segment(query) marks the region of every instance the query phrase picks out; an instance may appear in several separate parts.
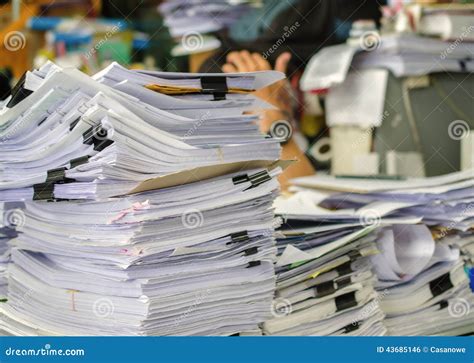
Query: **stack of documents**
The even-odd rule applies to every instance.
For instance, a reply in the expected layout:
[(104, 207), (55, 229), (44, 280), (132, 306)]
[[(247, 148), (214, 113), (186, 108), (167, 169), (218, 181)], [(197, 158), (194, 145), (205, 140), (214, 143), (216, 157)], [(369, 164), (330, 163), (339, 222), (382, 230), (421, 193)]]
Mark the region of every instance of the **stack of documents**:
[[(133, 72), (135, 77), (114, 64), (95, 80), (76, 70), (61, 69), (50, 63), (38, 71), (28, 72), (13, 94), (6, 107), (1, 110), (0, 141), (2, 172), (0, 176), (0, 200), (89, 199), (98, 199), (124, 194), (135, 189), (145, 180), (200, 167), (232, 163), (246, 163), (253, 160), (273, 161), (279, 158), (280, 149), (279, 140), (268, 138), (259, 131), (256, 116), (242, 114), (252, 108), (255, 97), (247, 95), (252, 91), (266, 86), (284, 77), (280, 72), (261, 72), (237, 74), (213, 74), (145, 73)], [(189, 118), (162, 109), (162, 104), (175, 102), (184, 105), (199, 104), (200, 109), (231, 105), (225, 112), (202, 114), (196, 111), (197, 117)], [(100, 81), (113, 78), (115, 83), (130, 83), (131, 88), (122, 89), (111, 87)]]
[(474, 296), (470, 290), (468, 277), (465, 271), (465, 264), (469, 265), (472, 260), (472, 247), (474, 235), (474, 186), (473, 169), (437, 177), (402, 180), (395, 180), (336, 178), (325, 176), (306, 177), (295, 180), (296, 198), (302, 193), (314, 193), (320, 196), (317, 201), (319, 218), (326, 218), (322, 212), (340, 215), (357, 217), (365, 223), (370, 223), (379, 227), (376, 243), (379, 253), (369, 259), (378, 278), (376, 287), (381, 297), (380, 306), (386, 316), (383, 322), (391, 335), (458, 335), (472, 333), (474, 321)]
[(269, 317), (275, 282), (273, 265), (276, 251), (273, 236), (274, 221), (272, 203), (279, 186), (276, 177), (279, 172), (278, 168), (269, 171), (259, 170), (237, 173), (217, 178), (104, 201), (46, 203), (42, 202), (26, 202), (26, 222), (12, 252), (8, 306), (5, 314), (27, 322), (37, 330), (61, 335), (227, 335), (255, 329), (259, 323)]
[(302, 90), (307, 91), (325, 89), (344, 82), (350, 70), (355, 71), (378, 68), (386, 69), (393, 73), (396, 77), (417, 76), (440, 72), (472, 72), (474, 68), (474, 43), (468, 42), (462, 37), (454, 44), (437, 39), (433, 39), (413, 34), (396, 34), (380, 35), (369, 31), (359, 39), (352, 40), (350, 43), (327, 47), (313, 56), (305, 70), (301, 82)]
[[(268, 319), (275, 286), (274, 263), (277, 256), (273, 230), (280, 224), (274, 217), (273, 202), (279, 191), (278, 177), (285, 163), (278, 162), (280, 150), (279, 141), (259, 134), (256, 116), (243, 115), (255, 101), (239, 102), (252, 91), (280, 79), (282, 75), (276, 72), (262, 72), (236, 75), (144, 73), (128, 72), (115, 64), (92, 78), (74, 70), (66, 70), (49, 63), (40, 70), (27, 73), (0, 114), (1, 155), (0, 200), (24, 200), (24, 223), (17, 227), (20, 233), (12, 242), (11, 261), (8, 270), (8, 303), (2, 306), (0, 329), (14, 335), (207, 335), (258, 334), (259, 324)], [(190, 119), (152, 104), (176, 103), (178, 111), (188, 104), (202, 110), (228, 101), (235, 106), (223, 116), (217, 112), (210, 117)], [(129, 80), (130, 88), (119, 89), (118, 84)]]
[(382, 237), (378, 242), (379, 247), (383, 249), (383, 253), (372, 258), (380, 282), (376, 285), (378, 289), (383, 291), (385, 298), (381, 300), (381, 308), (386, 314), (385, 324), (390, 335), (458, 335), (471, 333), (474, 320), (474, 315), (471, 311), (474, 304), (474, 296), (470, 290), (468, 278), (464, 270), (463, 262), (460, 258), (459, 249), (448, 246), (439, 241), (435, 241), (430, 230), (426, 225), (403, 225), (384, 230)]
[(191, 1), (187, 0), (166, 0), (159, 6), (159, 10), (165, 19), (165, 25), (168, 26), (170, 33), (173, 37), (178, 37), (190, 32), (201, 33), (208, 33), (215, 32), (228, 27), (244, 16), (247, 12), (251, 11), (252, 3), (257, 3), (260, 1), (244, 0), (235, 1), (227, 0), (195, 0)]
[[(227, 132), (234, 131), (245, 132), (244, 128), (237, 129), (233, 123), (255, 120), (255, 116), (234, 119), (233, 116), (242, 116), (243, 111), (265, 108), (272, 108), (273, 106), (250, 94), (251, 91), (262, 88), (281, 79), (284, 75), (278, 72), (228, 73), (226, 77), (202, 73), (188, 74), (165, 72), (131, 71), (113, 62), (110, 66), (93, 76), (94, 79), (117, 90), (125, 93), (146, 105), (147, 111), (156, 108), (184, 117), (173, 117), (165, 112), (161, 114), (160, 127), (179, 136), (192, 136), (210, 129), (213, 123), (218, 123), (219, 127), (213, 127), (212, 132)], [(186, 135), (187, 128), (183, 133), (182, 128), (196, 119), (200, 121), (200, 127), (190, 135)]]
[(372, 218), (383, 218), (418, 217), (424, 224), (437, 229), (446, 228), (452, 231), (468, 231), (472, 229), (474, 222), (474, 209), (472, 205), (474, 198), (474, 168), (463, 171), (440, 176), (424, 178), (409, 178), (405, 180), (396, 180), (374, 177), (361, 178), (322, 176), (314, 176), (299, 178), (292, 181), (297, 189), (324, 190), (324, 194), (319, 201), (319, 205), (332, 210), (337, 209), (336, 213), (353, 213), (362, 217), (372, 214)]
[(369, 257), (379, 252), (376, 245), (377, 233), (375, 226), (361, 224), (359, 220), (344, 213), (324, 213), (322, 209), (307, 202), (315, 198), (309, 193), (301, 193), (287, 199), (282, 198), (275, 201), (276, 211), (285, 221), (277, 236), (278, 258), (276, 266), (277, 282), (275, 299), (272, 305), (273, 318), (265, 322), (263, 332), (268, 335), (384, 335), (386, 330), (382, 323), (384, 315), (379, 306), (380, 295), (374, 290), (375, 278)]

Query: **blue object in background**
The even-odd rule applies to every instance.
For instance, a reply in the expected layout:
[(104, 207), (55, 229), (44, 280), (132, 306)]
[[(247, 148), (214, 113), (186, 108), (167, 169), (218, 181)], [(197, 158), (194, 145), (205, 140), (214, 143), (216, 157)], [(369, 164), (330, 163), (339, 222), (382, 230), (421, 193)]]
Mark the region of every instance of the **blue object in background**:
[(141, 37), (134, 37), (132, 45), (133, 49), (138, 50), (144, 50), (149, 48), (149, 42), (150, 42), (148, 37), (144, 38), (146, 37), (139, 36)]
[(42, 31), (46, 31), (55, 29), (62, 21), (63, 19), (60, 17), (31, 17), (28, 21), (27, 25), (29, 29), (33, 30)]
[(58, 32), (54, 32), (54, 41), (57, 42), (63, 42), (68, 46), (74, 46), (78, 45), (91, 43), (93, 38), (92, 39), (92, 34), (88, 33), (74, 33)]
[[(42, 31), (54, 30), (63, 22), (74, 21), (74, 18), (54, 17), (31, 17), (28, 21), (27, 25), (29, 29), (33, 30)], [(117, 26), (119, 31), (123, 31), (129, 29), (127, 22), (122, 19), (111, 19), (100, 18), (96, 19), (88, 19), (87, 21), (90, 25), (94, 26), (94, 23), (101, 25), (107, 25), (111, 27)]]

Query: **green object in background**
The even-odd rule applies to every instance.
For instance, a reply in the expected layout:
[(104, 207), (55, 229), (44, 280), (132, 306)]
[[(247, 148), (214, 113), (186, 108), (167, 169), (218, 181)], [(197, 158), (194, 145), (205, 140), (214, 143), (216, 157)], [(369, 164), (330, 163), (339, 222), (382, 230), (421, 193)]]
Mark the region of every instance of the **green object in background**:
[(133, 57), (133, 61), (138, 61), (137, 56), (151, 56), (155, 59), (156, 65), (159, 69), (166, 71), (187, 71), (187, 62), (184, 56), (179, 59), (171, 56), (171, 50), (176, 44), (175, 40), (171, 37), (167, 28), (164, 24), (162, 16), (157, 12), (156, 7), (150, 8), (144, 7), (136, 10), (136, 17), (133, 22), (134, 29), (146, 33), (149, 37), (147, 49), (138, 52), (134, 52)]
[(119, 39), (115, 40), (111, 39), (100, 46), (98, 50), (98, 57), (100, 64), (101, 64), (107, 61), (115, 61), (121, 64), (131, 64), (131, 43)]

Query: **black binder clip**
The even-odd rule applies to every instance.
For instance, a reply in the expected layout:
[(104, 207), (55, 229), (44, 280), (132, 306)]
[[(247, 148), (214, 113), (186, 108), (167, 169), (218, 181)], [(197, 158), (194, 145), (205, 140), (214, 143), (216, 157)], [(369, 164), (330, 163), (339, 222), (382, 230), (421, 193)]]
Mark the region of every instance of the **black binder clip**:
[(227, 78), (224, 76), (213, 77), (209, 76), (202, 76), (201, 79), (201, 83), (202, 93), (213, 94), (215, 101), (224, 100), (226, 99), (226, 95), (228, 92), (227, 82)]
[(252, 187), (256, 187), (271, 180), (271, 178), (267, 171), (265, 170), (250, 176), (250, 182), (252, 183)]
[(227, 76), (202, 76), (201, 79), (201, 87), (204, 93), (205, 92), (228, 92), (227, 80)]
[(244, 251), (245, 256), (249, 256), (254, 255), (258, 253), (258, 247), (254, 247), (250, 248)]
[(353, 331), (355, 331), (359, 329), (360, 323), (359, 321), (346, 325), (343, 329), (344, 329), (344, 333), (347, 334)]
[(83, 139), (84, 144), (94, 145), (94, 151), (101, 151), (112, 144), (113, 144), (113, 141), (107, 139), (107, 130), (98, 125), (94, 127), (89, 128), (86, 132), (83, 133)]
[(246, 268), (250, 268), (254, 267), (259, 266), (261, 265), (261, 261), (250, 261), (247, 266)]
[(357, 306), (357, 302), (355, 294), (355, 291), (339, 296), (335, 298), (335, 303), (337, 308), (337, 312), (351, 308)]
[(71, 169), (83, 164), (87, 163), (90, 157), (91, 156), (85, 155), (87, 156), (84, 156), (70, 160), (70, 167)]
[(233, 178), (233, 181), (234, 185), (243, 184), (241, 183), (249, 182), (253, 185), (247, 189), (251, 189), (271, 180), (271, 176), (267, 173), (269, 172), (265, 170), (250, 176), (247, 174), (239, 176)]
[(450, 278), (450, 274), (449, 272), (431, 281), (429, 285), (433, 297), (434, 297), (438, 296), (452, 288), (454, 286)]
[(243, 232), (239, 232), (231, 234), (230, 233), (231, 241), (232, 242), (228, 242), (227, 245), (229, 244), (240, 243), (248, 240), (249, 238), (247, 231), (241, 231)]
[(332, 294), (336, 291), (333, 281), (329, 281), (322, 283), (315, 286), (315, 290), (317, 295), (317, 297), (323, 297)]
[(237, 176), (232, 179), (234, 185), (238, 185), (249, 181), (250, 180), (247, 174), (242, 175), (238, 176)]
[(226, 93), (216, 92), (214, 92), (213, 95), (213, 101), (219, 101), (226, 100)]
[(19, 103), (33, 93), (33, 91), (25, 89), (24, 86), (26, 79), (26, 72), (25, 72), (20, 79), (13, 88), (11, 94), (12, 96), (6, 107), (11, 108), (18, 104)]
[(33, 185), (34, 194), (33, 196), (33, 200), (36, 201), (42, 200), (49, 201), (53, 201), (54, 199), (54, 183), (50, 183), (48, 182), (46, 183), (41, 183)]
[(353, 272), (351, 265), (351, 261), (347, 261), (349, 262), (344, 263), (336, 268), (335, 270), (338, 272), (339, 276), (342, 276), (350, 274)]
[(350, 285), (352, 281), (350, 276), (347, 276), (336, 280), (337, 286), (337, 288), (342, 288)]
[(53, 169), (47, 171), (47, 174), (46, 183), (60, 184), (74, 182), (75, 180), (76, 179), (68, 178), (65, 175), (65, 171), (68, 170), (64, 167), (61, 168)]

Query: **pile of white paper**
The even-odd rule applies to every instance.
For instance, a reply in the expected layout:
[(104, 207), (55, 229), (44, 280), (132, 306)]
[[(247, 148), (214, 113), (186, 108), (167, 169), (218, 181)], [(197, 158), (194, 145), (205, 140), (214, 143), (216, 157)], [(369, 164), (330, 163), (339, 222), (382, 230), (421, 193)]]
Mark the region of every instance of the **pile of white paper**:
[(340, 213), (324, 211), (313, 204), (315, 196), (310, 193), (301, 193), (287, 199), (282, 197), (275, 202), (276, 213), (281, 215), (285, 221), (277, 236), (278, 257), (277, 262), (277, 278), (276, 295), (272, 307), (273, 318), (264, 324), (264, 333), (270, 335), (384, 335), (386, 330), (382, 323), (384, 315), (379, 306), (380, 295), (374, 290), (375, 278), (369, 257), (379, 252), (376, 245), (377, 233), (374, 226), (363, 225), (358, 218), (353, 218), (345, 212)]
[(232, 110), (227, 110), (226, 115), (203, 115), (196, 111), (197, 117), (191, 119), (162, 110), (159, 106), (164, 102), (184, 101), (175, 94), (197, 99), (202, 111), (206, 105), (215, 105), (213, 98), (218, 97), (221, 102), (234, 102), (226, 94), (247, 96), (250, 91), (263, 87), (285, 77), (281, 72), (261, 72), (230, 75), (214, 74), (170, 74), (157, 72), (145, 74), (133, 72), (141, 83), (133, 83), (143, 94), (111, 88), (99, 80), (111, 78), (132, 82), (134, 78), (118, 66), (114, 64), (95, 80), (76, 70), (62, 70), (50, 63), (39, 71), (27, 73), (22, 89), (13, 94), (10, 104), (24, 91), (30, 95), (13, 107), (5, 107), (1, 112), (0, 132), (1, 148), (0, 200), (81, 199), (103, 198), (124, 194), (136, 188), (145, 180), (200, 167), (228, 163), (248, 162), (254, 160), (273, 161), (279, 158), (280, 147), (278, 140), (267, 138), (258, 131), (257, 116), (247, 116), (242, 113), (252, 108), (252, 102), (236, 102)]
[[(279, 191), (277, 178), (282, 169), (277, 161), (280, 150), (279, 141), (260, 135), (256, 117), (242, 114), (256, 101), (246, 93), (282, 78), (279, 72), (264, 72), (233, 75), (145, 73), (130, 72), (115, 64), (92, 78), (74, 70), (63, 70), (50, 63), (40, 70), (28, 73), (20, 87), (16, 89), (0, 117), (1, 155), (0, 198), (4, 200), (25, 200), (24, 222), (13, 245), (9, 276), (8, 303), (2, 309), (0, 329), (15, 335), (208, 335), (258, 334), (258, 324), (269, 318), (275, 285), (274, 265), (276, 253), (274, 229), (279, 223), (274, 219), (273, 202)], [(224, 117), (219, 112), (202, 119), (202, 110), (216, 108), (216, 102), (234, 104)], [(189, 119), (178, 112), (193, 107), (198, 118)], [(157, 106), (168, 102), (177, 104), (178, 113)]]
[(159, 6), (159, 10), (165, 18), (164, 24), (168, 26), (170, 32), (173, 37), (182, 36), (189, 32), (208, 33), (217, 31), (224, 28), (227, 28), (251, 10), (253, 4), (259, 1), (243, 0), (236, 1), (226, 0), (166, 0)]
[[(274, 288), (274, 246), (272, 201), (279, 187), (275, 177), (279, 171), (257, 170), (249, 174), (241, 173), (190, 184), (99, 202), (26, 203), (26, 222), (12, 252), (13, 264), (10, 269), (9, 306), (16, 316), (36, 327), (54, 334), (103, 335), (226, 335), (253, 329), (270, 314), (269, 308)], [(255, 185), (254, 175), (266, 173), (267, 177)], [(247, 175), (251, 175), (249, 180), (235, 183)]]
[[(381, 252), (369, 258), (378, 278), (376, 285), (380, 297), (380, 306), (386, 316), (383, 322), (391, 335), (458, 335), (471, 333), (474, 320), (474, 298), (464, 266), (471, 263), (474, 238), (474, 174), (472, 169), (438, 177), (414, 179), (404, 181), (371, 179), (367, 180), (321, 176), (301, 178), (294, 181), (299, 193), (292, 200), (302, 200), (302, 195), (316, 195), (313, 220), (323, 220), (332, 215), (345, 223), (357, 217), (362, 224), (377, 226), (379, 230), (376, 241), (377, 249)], [(305, 213), (310, 214), (311, 210), (307, 205)], [(292, 210), (295, 206), (287, 203)], [(324, 189), (324, 193), (315, 191)]]
[(435, 242), (430, 231), (426, 225), (418, 225), (403, 225), (384, 230), (381, 238), (378, 242), (379, 248), (383, 248), (383, 253), (372, 258), (379, 278), (378, 289), (383, 290), (385, 298), (381, 302), (381, 306), (386, 315), (385, 323), (390, 335), (458, 335), (471, 333), (474, 316), (470, 311), (474, 305), (474, 296), (469, 288), (468, 278), (457, 248), (450, 247), (440, 242)]
[(344, 82), (350, 70), (359, 71), (363, 69), (383, 68), (388, 70), (397, 77), (417, 76), (440, 72), (472, 72), (474, 68), (474, 44), (460, 39), (454, 43), (412, 34), (396, 34), (380, 35), (375, 32), (367, 32), (357, 39), (353, 39), (348, 43), (325, 48), (313, 56), (305, 70), (301, 82), (301, 90), (308, 91), (319, 89), (325, 89)]

